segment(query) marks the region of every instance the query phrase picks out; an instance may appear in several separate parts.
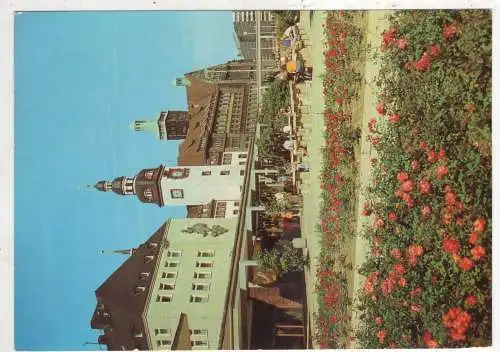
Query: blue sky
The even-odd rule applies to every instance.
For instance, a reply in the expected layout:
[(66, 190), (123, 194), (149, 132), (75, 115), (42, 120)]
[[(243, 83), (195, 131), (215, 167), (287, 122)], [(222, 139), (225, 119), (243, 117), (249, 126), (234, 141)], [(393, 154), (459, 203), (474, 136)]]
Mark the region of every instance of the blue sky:
[(95, 304), (94, 290), (127, 258), (117, 255), (99, 254), (99, 250), (130, 248), (145, 240), (169, 217), (185, 217), (185, 207), (158, 207), (141, 203), (134, 197), (122, 197), (79, 187), (103, 179), (110, 179), (122, 175), (133, 175), (142, 168), (163, 164), (172, 165), (176, 163), (178, 142), (161, 142), (148, 133), (137, 133), (129, 130), (129, 123), (136, 118), (154, 118), (162, 109), (187, 109), (185, 89), (171, 85), (173, 79), (192, 70), (236, 58), (236, 49), (232, 35), (232, 18), (230, 12), (172, 12), (26, 12), (15, 17), (15, 206), (15, 347), (19, 350), (96, 350), (97, 346), (82, 346), (85, 341), (96, 341), (99, 332), (90, 329), (90, 320)]

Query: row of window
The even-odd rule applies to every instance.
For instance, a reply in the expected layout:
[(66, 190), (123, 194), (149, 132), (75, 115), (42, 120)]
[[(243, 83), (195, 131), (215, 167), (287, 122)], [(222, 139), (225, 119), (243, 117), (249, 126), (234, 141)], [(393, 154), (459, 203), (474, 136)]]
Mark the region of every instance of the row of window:
[[(199, 260), (198, 262), (197, 260), (195, 266), (198, 268), (209, 268), (213, 267), (214, 264), (213, 261), (203, 260)], [(165, 267), (170, 268), (176, 268), (180, 266), (180, 261), (178, 260), (167, 260), (165, 263)]]
[[(198, 250), (197, 253), (197, 257), (214, 257), (215, 255), (215, 251), (213, 250)], [(177, 258), (182, 256), (183, 251), (181, 250), (169, 250), (167, 253), (167, 257), (172, 258)], [(238, 203), (240, 202), (235, 202), (235, 207), (237, 203), (240, 204)]]
[[(189, 298), (189, 302), (192, 303), (207, 303), (209, 300), (209, 295), (207, 294), (190, 294)], [(156, 302), (163, 303), (169, 303), (173, 301), (173, 295), (171, 294), (158, 294), (156, 300)]]
[[(219, 175), (226, 176), (230, 175), (230, 170), (221, 170)], [(211, 170), (204, 170), (206, 171), (202, 171), (202, 176), (209, 176), (212, 174)], [(240, 170), (240, 176), (244, 176), (244, 170)], [(243, 165), (247, 162), (243, 161), (239, 163), (239, 165)]]

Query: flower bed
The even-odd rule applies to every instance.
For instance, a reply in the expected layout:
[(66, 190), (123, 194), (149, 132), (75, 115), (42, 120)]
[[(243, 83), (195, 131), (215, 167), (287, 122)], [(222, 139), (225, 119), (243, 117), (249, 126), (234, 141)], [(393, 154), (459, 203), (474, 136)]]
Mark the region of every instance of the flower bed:
[(326, 109), (324, 115), (326, 127), (325, 137), (326, 143), (323, 152), (323, 167), (321, 181), (322, 195), (321, 224), (318, 229), (322, 235), (321, 243), (322, 249), (318, 259), (319, 265), (317, 269), (318, 284), (316, 288), (319, 298), (319, 310), (316, 317), (317, 329), (314, 337), (322, 348), (345, 348), (351, 339), (350, 314), (349, 308), (351, 304), (348, 292), (348, 271), (352, 268), (347, 253), (349, 249), (349, 241), (355, 233), (354, 210), (356, 171), (354, 164), (354, 149), (356, 140), (351, 122), (351, 104), (357, 96), (360, 75), (356, 72), (355, 67), (361, 48), (361, 31), (354, 23), (361, 15), (340, 11), (328, 13), (325, 25), (325, 30), (328, 41), (325, 54), (326, 72), (324, 79), (324, 92)]
[(373, 160), (375, 179), (365, 214), (373, 216), (373, 225), (364, 233), (373, 251), (361, 271), (367, 278), (360, 294), (362, 321), (357, 337), (361, 346), (368, 348), (465, 347), (490, 345), (492, 336), (491, 267), (491, 193), (491, 13), (487, 11), (402, 11), (389, 18), (390, 28), (381, 35), (382, 64), (377, 84), (381, 88), (377, 110), (379, 114), (371, 124), (373, 134), (370, 138), (380, 158)]

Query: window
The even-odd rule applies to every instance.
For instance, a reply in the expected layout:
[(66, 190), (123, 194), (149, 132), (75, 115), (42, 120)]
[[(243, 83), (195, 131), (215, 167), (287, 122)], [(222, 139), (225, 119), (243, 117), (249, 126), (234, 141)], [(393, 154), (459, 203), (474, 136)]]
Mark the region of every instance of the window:
[(208, 347), (208, 341), (198, 340), (193, 340), (192, 342), (191, 340), (191, 345), (194, 347)]
[(154, 329), (155, 335), (172, 335), (171, 331), (172, 330), (168, 328), (168, 329), (163, 328), (161, 329), (155, 329), (155, 331)]
[(205, 170), (207, 171), (202, 171), (202, 176), (209, 176), (211, 175), (211, 171), (209, 170)]
[(144, 257), (144, 261), (145, 263), (149, 263), (154, 260), (154, 256), (150, 255), (148, 255)]
[(230, 175), (230, 171), (228, 170), (222, 170), (221, 172), (220, 170), (220, 175)]
[(196, 263), (196, 267), (205, 268), (209, 268), (213, 267), (213, 261), (197, 261)]
[(200, 257), (214, 257), (215, 255), (215, 251), (213, 250), (201, 250), (197, 252), (197, 256)]
[(246, 165), (246, 161), (240, 161), (239, 164), (240, 166), (245, 165)]
[(209, 300), (209, 296), (207, 295), (190, 295), (190, 303), (207, 303)]
[(187, 177), (189, 174), (189, 169), (185, 168), (171, 168), (173, 169), (168, 169), (166, 172), (168, 178), (177, 179), (179, 179)]
[(172, 345), (172, 341), (170, 340), (157, 340), (157, 347), (168, 347)]
[(175, 268), (179, 266), (180, 262), (179, 261), (175, 261), (170, 260), (166, 261), (165, 266), (166, 267), (171, 268)]
[(246, 159), (247, 155), (248, 154), (241, 153), (243, 154), (239, 154), (238, 157), (238, 158), (242, 159)]
[(194, 329), (190, 330), (190, 332), (192, 335), (208, 335), (208, 330), (206, 329)]
[(158, 245), (158, 243), (154, 242), (149, 242), (148, 244), (148, 248), (152, 249), (157, 247)]
[(162, 303), (171, 302), (172, 300), (172, 295), (158, 295), (156, 301), (159, 302), (164, 302)]
[(175, 288), (175, 284), (173, 283), (160, 283), (159, 289), (162, 290), (174, 290)]
[(238, 209), (234, 209), (236, 210), (233, 210), (233, 215), (237, 215), (239, 213)]
[(148, 188), (144, 190), (144, 197), (147, 199), (152, 199), (153, 197), (153, 193), (151, 188)]
[(246, 170), (242, 169), (240, 171), (240, 176), (244, 176), (245, 175), (245, 171)]
[(241, 202), (234, 202), (234, 206), (237, 207), (239, 207), (240, 203)]
[(212, 272), (206, 272), (198, 271), (194, 273), (194, 279), (211, 279), (212, 274), (210, 273)]
[(149, 272), (141, 272), (139, 275), (139, 279), (144, 280), (148, 278), (150, 274)]
[(208, 283), (193, 283), (192, 286), (192, 290), (195, 291), (206, 291), (210, 290), (210, 284)]
[(184, 198), (184, 194), (183, 189), (171, 189), (170, 191), (172, 200), (173, 199), (180, 199)]
[(150, 171), (145, 172), (145, 177), (148, 179), (152, 179), (153, 175), (153, 170), (148, 170)]
[(143, 286), (136, 286), (135, 289), (135, 294), (140, 294), (145, 292), (145, 287)]
[(178, 250), (171, 250), (173, 251), (168, 251), (167, 254), (168, 257), (181, 257), (182, 255), (182, 251)]
[(177, 272), (163, 272), (162, 274), (162, 278), (165, 279), (165, 278), (169, 279), (173, 279), (177, 278)]

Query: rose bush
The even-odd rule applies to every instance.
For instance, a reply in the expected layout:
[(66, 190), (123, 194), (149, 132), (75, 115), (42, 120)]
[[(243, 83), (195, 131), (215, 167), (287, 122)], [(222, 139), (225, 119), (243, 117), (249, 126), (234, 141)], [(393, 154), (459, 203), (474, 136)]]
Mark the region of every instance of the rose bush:
[(362, 213), (378, 219), (363, 233), (373, 250), (359, 272), (367, 277), (359, 297), (362, 322), (356, 334), (361, 348), (420, 348), (489, 346), (492, 338), (492, 265), (491, 110), (491, 37), (491, 12), (481, 10), (461, 10), (457, 11), (397, 11), (389, 18), (390, 28), (381, 35), (381, 68), (377, 81), (380, 91), (377, 119), (371, 140), (377, 139), (378, 162), (373, 166), (376, 182), (369, 190), (371, 211)]
[(361, 54), (361, 30), (356, 24), (362, 13), (337, 11), (328, 13), (325, 25), (326, 36), (328, 40), (325, 55), (326, 72), (323, 85), (326, 109), (324, 113), (326, 129), (325, 136), (326, 144), (323, 150), (323, 168), (321, 178), (322, 197), (321, 222), (318, 229), (322, 235), (322, 249), (318, 259), (319, 265), (317, 269), (318, 284), (316, 288), (319, 298), (319, 310), (316, 319), (315, 339), (322, 348), (345, 348), (353, 337), (350, 321), (350, 311), (351, 303), (348, 292), (348, 272), (353, 268), (348, 258), (349, 241), (355, 235), (355, 224), (353, 220), (355, 211), (355, 189), (356, 169), (354, 165), (354, 148), (356, 142), (356, 131), (351, 124), (351, 105), (358, 95), (358, 89), (360, 85), (360, 75), (356, 66)]

